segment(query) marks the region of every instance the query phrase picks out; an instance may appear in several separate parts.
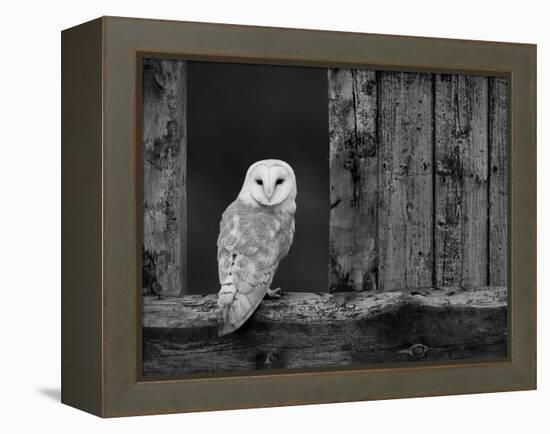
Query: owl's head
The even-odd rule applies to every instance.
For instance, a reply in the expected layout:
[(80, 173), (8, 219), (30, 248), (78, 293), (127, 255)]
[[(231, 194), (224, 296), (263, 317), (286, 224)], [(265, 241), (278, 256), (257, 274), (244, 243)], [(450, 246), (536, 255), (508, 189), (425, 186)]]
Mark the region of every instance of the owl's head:
[(281, 160), (271, 159), (257, 161), (249, 167), (239, 198), (246, 203), (256, 204), (258, 203), (265, 206), (274, 206), (280, 204), (288, 199), (293, 201), (296, 197), (297, 191), (295, 174), (290, 165)]

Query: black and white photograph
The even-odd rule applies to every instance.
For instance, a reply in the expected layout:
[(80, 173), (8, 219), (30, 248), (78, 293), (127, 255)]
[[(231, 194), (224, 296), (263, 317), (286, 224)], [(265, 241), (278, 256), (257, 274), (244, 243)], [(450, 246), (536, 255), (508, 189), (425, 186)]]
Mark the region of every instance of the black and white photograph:
[(194, 61), (144, 56), (141, 60), (142, 310), (142, 373), (143, 377), (290, 369), (347, 368), (418, 362), (472, 362), (507, 358), (507, 208), (508, 78), (495, 76)]
[(3, 3), (2, 134), (2, 212), (0, 218), (3, 274), (2, 349), (3, 397), (0, 433), (141, 434), (183, 432), (206, 434), (355, 434), (355, 430), (388, 434), (537, 434), (550, 425), (550, 376), (543, 372), (550, 362), (550, 296), (546, 262), (550, 256), (550, 169), (550, 84), (550, 29), (544, 1), (526, 0), (509, 5), (499, 1), (462, 0), (449, 7), (436, 0), (377, 2), (358, 1), (128, 0), (58, 3), (27, 0)]

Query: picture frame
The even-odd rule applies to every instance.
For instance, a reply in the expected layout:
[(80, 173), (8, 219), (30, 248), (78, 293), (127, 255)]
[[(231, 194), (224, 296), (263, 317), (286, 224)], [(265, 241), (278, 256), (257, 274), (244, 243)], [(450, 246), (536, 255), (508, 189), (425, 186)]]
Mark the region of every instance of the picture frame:
[[(105, 417), (245, 408), (519, 390), (536, 389), (536, 45), (213, 24), (109, 17), (102, 18), (62, 31), (62, 403)], [(145, 378), (142, 374), (141, 303), (142, 255), (140, 196), (142, 189), (140, 145), (140, 66), (144, 57), (275, 65), (367, 69), (376, 70), (500, 76), (508, 78), (508, 166), (507, 356), (498, 360), (391, 363), (380, 365), (316, 369), (312, 368), (200, 374), (180, 377)]]

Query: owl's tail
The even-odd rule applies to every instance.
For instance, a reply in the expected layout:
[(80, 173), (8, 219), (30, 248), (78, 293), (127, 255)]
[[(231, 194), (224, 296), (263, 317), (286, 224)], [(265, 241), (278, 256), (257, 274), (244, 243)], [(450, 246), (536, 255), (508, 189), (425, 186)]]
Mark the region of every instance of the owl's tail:
[(236, 288), (232, 285), (222, 285), (218, 297), (218, 304), (221, 308), (222, 318), (222, 323), (218, 332), (219, 337), (232, 333), (242, 326), (254, 312), (263, 298), (265, 291), (259, 288), (255, 291), (251, 291), (246, 294), (242, 292), (237, 292)]

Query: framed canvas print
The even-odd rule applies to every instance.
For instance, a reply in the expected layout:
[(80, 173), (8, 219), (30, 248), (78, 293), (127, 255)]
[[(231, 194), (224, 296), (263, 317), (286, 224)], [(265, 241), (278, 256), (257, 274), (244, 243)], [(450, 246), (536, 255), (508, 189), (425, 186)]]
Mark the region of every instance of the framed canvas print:
[(536, 388), (536, 111), (536, 49), (534, 45), (358, 34), (105, 17), (62, 32), (62, 186), (63, 190), (62, 271), (62, 402), (101, 416), (115, 416), (530, 389)]

